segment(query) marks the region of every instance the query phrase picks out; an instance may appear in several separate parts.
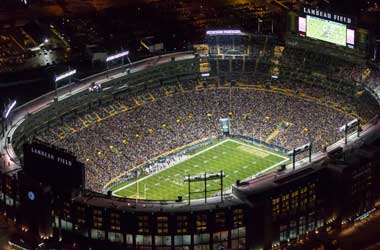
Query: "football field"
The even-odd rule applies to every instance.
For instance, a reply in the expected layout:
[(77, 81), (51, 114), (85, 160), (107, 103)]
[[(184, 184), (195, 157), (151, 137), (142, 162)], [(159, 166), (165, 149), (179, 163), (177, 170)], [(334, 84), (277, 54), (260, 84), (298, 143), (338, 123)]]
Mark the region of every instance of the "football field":
[[(188, 182), (184, 181), (185, 176), (193, 176), (201, 174), (219, 173), (224, 170), (225, 176), (223, 179), (223, 189), (227, 190), (238, 180), (248, 179), (255, 175), (275, 168), (288, 161), (287, 157), (263, 147), (231, 139), (226, 139), (212, 144), (206, 147), (202, 147), (200, 151), (193, 151), (191, 155), (185, 160), (171, 167), (150, 175), (141, 178), (137, 180), (126, 182), (113, 188), (113, 195), (121, 197), (135, 198), (153, 200), (176, 200), (178, 196), (182, 196), (184, 200), (188, 199)], [(191, 182), (191, 192), (200, 192), (191, 195), (191, 199), (198, 199), (204, 197), (204, 182)], [(220, 189), (220, 179), (216, 179), (207, 181), (207, 190), (215, 190), (208, 192), (207, 196), (212, 196), (218, 193), (216, 190)]]

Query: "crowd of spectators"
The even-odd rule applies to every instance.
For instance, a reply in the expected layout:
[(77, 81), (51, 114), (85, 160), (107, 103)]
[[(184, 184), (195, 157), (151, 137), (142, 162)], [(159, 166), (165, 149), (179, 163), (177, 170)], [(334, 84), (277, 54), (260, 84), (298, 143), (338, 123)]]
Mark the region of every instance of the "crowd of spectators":
[[(325, 146), (335, 141), (341, 137), (337, 131), (338, 127), (353, 119), (352, 115), (323, 104), (329, 99), (334, 99), (335, 103), (347, 104), (345, 99), (339, 100), (339, 95), (333, 95), (327, 91), (316, 89), (303, 90), (322, 100), (318, 102), (295, 97), (299, 92), (283, 94), (264, 88), (260, 90), (249, 88), (240, 88), (235, 86), (216, 88), (207, 82), (200, 82), (190, 81), (179, 86), (171, 86), (171, 93), (167, 92), (168, 86), (149, 90), (153, 99), (138, 98), (146, 93), (132, 94), (123, 100), (119, 100), (122, 104), (132, 108), (128, 111), (94, 122), (89, 126), (84, 125), (85, 116), (65, 121), (65, 125), (73, 128), (78, 132), (72, 133), (66, 133), (65, 139), (58, 139), (55, 135), (59, 133), (60, 129), (46, 131), (39, 136), (43, 139), (76, 153), (77, 157), (86, 164), (86, 181), (87, 187), (100, 192), (104, 184), (121, 173), (166, 152), (206, 137), (215, 137), (221, 135), (219, 122), (220, 118), (230, 117), (232, 125), (232, 134), (252, 137), (264, 141), (270, 139), (270, 143), (289, 149), (296, 147), (313, 140), (315, 150), (320, 150)], [(372, 109), (370, 105), (363, 108), (358, 106), (355, 111), (364, 116), (369, 116)], [(107, 117), (107, 112), (101, 107), (94, 111), (101, 117)], [(278, 129), (277, 135), (272, 138), (269, 136)], [(155, 169), (144, 169), (150, 173)], [(135, 103), (139, 99), (139, 106)]]

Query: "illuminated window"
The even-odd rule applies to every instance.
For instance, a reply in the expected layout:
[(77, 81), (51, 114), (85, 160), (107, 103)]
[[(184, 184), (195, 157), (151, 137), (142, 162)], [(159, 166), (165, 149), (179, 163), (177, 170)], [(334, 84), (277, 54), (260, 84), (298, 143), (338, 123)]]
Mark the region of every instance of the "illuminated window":
[(281, 225), (280, 228), (280, 242), (282, 242), (287, 241), (288, 237), (287, 225)]
[(120, 214), (116, 213), (111, 213), (110, 216), (110, 226), (111, 230), (120, 231)]
[(238, 227), (242, 227), (240, 226), (244, 225), (244, 213), (243, 209), (234, 209), (233, 212), (233, 226), (234, 228)]
[(215, 213), (215, 221), (216, 227), (222, 229), (220, 228), (225, 228), (226, 226), (226, 222), (225, 211), (220, 211)]
[(290, 239), (295, 239), (297, 235), (297, 232), (296, 221), (292, 221), (294, 220), (290, 221), (290, 225), (289, 236)]
[(85, 224), (85, 208), (81, 206), (77, 206), (76, 209), (75, 214), (76, 212), (76, 221), (77, 223), (82, 225)]
[(155, 245), (158, 246), (171, 246), (172, 244), (171, 236), (155, 236)]
[(177, 246), (190, 246), (191, 244), (191, 235), (175, 235), (174, 238), (174, 244), (176, 247), (177, 250)]
[(109, 232), (108, 235), (108, 239), (110, 242), (121, 243), (123, 242), (123, 235), (121, 233)]
[(149, 217), (147, 216), (137, 216), (138, 224), (138, 232), (141, 233), (150, 233), (151, 230), (150, 229), (151, 226), (149, 222)]
[(208, 234), (195, 234), (194, 237), (194, 249), (199, 250), (208, 250), (209, 248), (210, 235)]
[(213, 240), (216, 241), (224, 241), (228, 240), (228, 231), (221, 231), (223, 232), (219, 232), (213, 233)]
[(306, 219), (303, 215), (301, 218), (300, 216), (299, 223), (299, 235), (305, 235), (306, 233)]
[(73, 229), (73, 224), (69, 221), (68, 221), (61, 219), (61, 226), (62, 230), (72, 231)]
[(198, 214), (196, 217), (196, 230), (199, 232), (203, 232), (207, 230), (207, 215), (205, 214)]
[(245, 227), (239, 227), (241, 228), (232, 229), (231, 232), (231, 249), (234, 250), (242, 250), (247, 248), (245, 246), (246, 242), (246, 231)]
[(160, 234), (167, 234), (168, 232), (168, 217), (166, 216), (158, 216), (157, 219), (157, 233)]
[(103, 230), (95, 229), (91, 229), (91, 239), (104, 240), (105, 240), (105, 231)]
[(176, 232), (179, 234), (187, 233), (188, 232), (189, 222), (189, 217), (186, 215), (182, 215), (184, 216), (179, 215), (178, 217), (177, 215)]
[(131, 234), (126, 234), (126, 241), (127, 245), (133, 245), (133, 235)]
[(63, 218), (68, 219), (70, 219), (71, 215), (70, 207), (70, 203), (66, 202), (64, 202), (63, 214)]
[(152, 236), (150, 235), (136, 235), (136, 245), (152, 245)]
[(324, 226), (324, 222), (323, 219), (319, 219), (318, 221), (317, 219), (317, 228), (320, 228)]

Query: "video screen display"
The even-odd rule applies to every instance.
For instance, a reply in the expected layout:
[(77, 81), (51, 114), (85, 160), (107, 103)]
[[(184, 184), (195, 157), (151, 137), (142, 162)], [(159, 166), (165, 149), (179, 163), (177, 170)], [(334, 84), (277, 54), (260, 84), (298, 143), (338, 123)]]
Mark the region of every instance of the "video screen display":
[(355, 30), (349, 29), (347, 29), (347, 44), (354, 45), (355, 43)]
[(347, 28), (345, 24), (343, 24), (327, 20), (322, 19), (317, 17), (307, 15), (306, 24), (306, 36), (324, 41), (344, 46), (346, 46), (347, 36)]
[(304, 32), (305, 34), (306, 30), (306, 18), (303, 17), (299, 17), (298, 26), (300, 32)]

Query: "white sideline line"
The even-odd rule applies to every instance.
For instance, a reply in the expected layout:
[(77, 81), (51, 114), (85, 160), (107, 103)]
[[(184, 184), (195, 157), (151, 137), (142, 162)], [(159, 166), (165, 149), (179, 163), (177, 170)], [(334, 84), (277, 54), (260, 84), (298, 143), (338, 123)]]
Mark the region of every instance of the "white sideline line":
[[(112, 195), (116, 196), (117, 197), (122, 197), (124, 196), (117, 195), (118, 192), (144, 180), (153, 176), (181, 163), (210, 150), (218, 146), (227, 142), (233, 142), (242, 145), (250, 147), (255, 149), (281, 158), (284, 159), (284, 160), (269, 167), (255, 174), (253, 177), (258, 175), (269, 170), (274, 168), (288, 161), (288, 158), (286, 157), (270, 151), (265, 150), (261, 148), (245, 143), (236, 140), (230, 139), (226, 139), (212, 146), (198, 152), (192, 155), (185, 159), (183, 159), (179, 161), (175, 164), (171, 166), (156, 172), (150, 175), (148, 175), (140, 179), (122, 187), (112, 191)], [(263, 159), (271, 162), (273, 162), (267, 159)], [(248, 177), (248, 178), (252, 178), (252, 177)]]
[(148, 175), (140, 179), (122, 187), (113, 191), (112, 194), (116, 196), (121, 197), (117, 195), (114, 194), (133, 185), (137, 183), (153, 176), (174, 166), (178, 165), (178, 164), (191, 159), (192, 158), (210, 150), (230, 140), (224, 140), (212, 146), (198, 152), (192, 155), (185, 159), (179, 161), (175, 164), (171, 166), (156, 172), (150, 175)]

